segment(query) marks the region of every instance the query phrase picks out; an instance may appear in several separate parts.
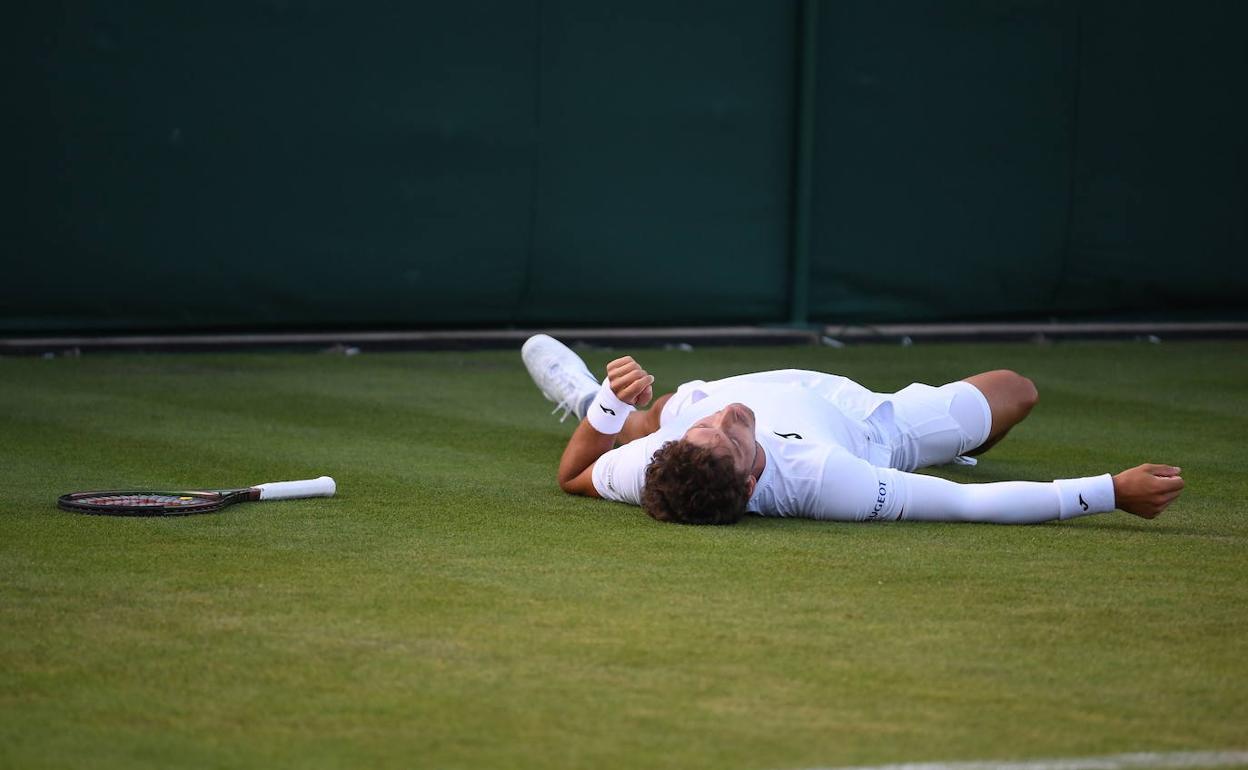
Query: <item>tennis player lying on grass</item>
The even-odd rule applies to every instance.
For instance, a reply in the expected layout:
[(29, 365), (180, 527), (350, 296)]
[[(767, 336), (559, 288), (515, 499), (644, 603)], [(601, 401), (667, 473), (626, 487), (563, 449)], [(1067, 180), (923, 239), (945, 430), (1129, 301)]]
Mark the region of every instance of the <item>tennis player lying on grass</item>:
[(1177, 466), (1146, 464), (1111, 475), (1043, 482), (959, 484), (909, 471), (950, 462), (975, 463), (966, 456), (986, 452), (1027, 416), (1039, 398), (1031, 380), (1008, 370), (990, 371), (938, 387), (914, 384), (892, 394), (875, 393), (844, 377), (803, 370), (770, 371), (707, 382), (697, 380), (681, 385), (676, 392), (653, 399), (652, 377), (630, 356), (611, 361), (601, 386), (576, 354), (548, 335), (535, 335), (523, 345), (522, 358), (541, 392), (561, 408), (582, 418), (559, 461), (558, 482), (565, 492), (640, 505), (656, 520), (690, 524), (731, 524), (747, 513), (848, 521), (897, 520), (1032, 523), (1120, 510), (1153, 519), (1178, 497), (1184, 485)]

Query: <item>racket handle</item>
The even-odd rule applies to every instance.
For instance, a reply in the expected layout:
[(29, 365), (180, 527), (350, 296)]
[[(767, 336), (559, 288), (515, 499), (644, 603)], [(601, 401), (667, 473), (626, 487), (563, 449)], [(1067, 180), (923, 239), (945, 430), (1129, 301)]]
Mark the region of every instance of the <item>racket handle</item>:
[(322, 476), (315, 479), (258, 484), (254, 488), (260, 491), (260, 500), (271, 500), (316, 497), (332, 497), (336, 490), (336, 483), (331, 477)]

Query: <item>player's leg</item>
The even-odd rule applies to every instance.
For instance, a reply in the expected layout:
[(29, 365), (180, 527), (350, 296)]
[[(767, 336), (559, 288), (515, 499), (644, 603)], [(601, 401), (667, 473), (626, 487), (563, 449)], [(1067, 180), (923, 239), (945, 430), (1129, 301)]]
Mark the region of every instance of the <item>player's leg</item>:
[(1011, 370), (995, 370), (974, 375), (963, 380), (976, 388), (986, 398), (991, 414), (991, 424), (987, 439), (977, 447), (966, 452), (971, 455), (982, 454), (1001, 440), (1013, 427), (1026, 418), (1038, 401), (1038, 392), (1032, 380)]
[(546, 334), (538, 334), (529, 338), (522, 347), (521, 354), (527, 369), (534, 382), (545, 397), (556, 405), (554, 412), (562, 411), (561, 422), (572, 414), (578, 419), (583, 418), (594, 396), (599, 391), (599, 383), (579, 356), (564, 344)]
[(1037, 401), (1036, 389), (1030, 380), (1012, 371), (998, 369), (937, 387), (917, 383), (882, 397), (891, 407), (892, 424), (896, 429), (893, 439), (892, 466), (903, 471), (951, 462), (960, 456), (982, 454), (1001, 440), (1013, 426), (1025, 418)]

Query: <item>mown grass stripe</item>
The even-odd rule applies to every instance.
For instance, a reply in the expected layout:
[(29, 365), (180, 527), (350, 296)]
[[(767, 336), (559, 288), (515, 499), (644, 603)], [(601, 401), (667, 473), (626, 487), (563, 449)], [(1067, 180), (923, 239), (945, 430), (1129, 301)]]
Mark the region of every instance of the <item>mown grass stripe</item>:
[(1125, 770), (1132, 768), (1204, 768), (1235, 766), (1248, 764), (1248, 751), (1192, 751), (1167, 753), (1141, 752), (1095, 757), (1048, 759), (1016, 761), (931, 762), (827, 768), (812, 768), (808, 770)]

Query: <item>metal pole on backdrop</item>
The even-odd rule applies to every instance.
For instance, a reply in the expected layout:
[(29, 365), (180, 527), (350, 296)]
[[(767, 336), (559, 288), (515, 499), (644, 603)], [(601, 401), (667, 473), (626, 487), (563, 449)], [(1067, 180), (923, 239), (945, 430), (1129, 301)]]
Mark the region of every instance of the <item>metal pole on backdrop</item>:
[(798, 69), (796, 148), (794, 163), (794, 200), (791, 265), (790, 270), (789, 322), (793, 325), (807, 325), (809, 312), (810, 231), (815, 119), (815, 87), (817, 42), (818, 0), (803, 0), (799, 10), (798, 29), (800, 35)]

